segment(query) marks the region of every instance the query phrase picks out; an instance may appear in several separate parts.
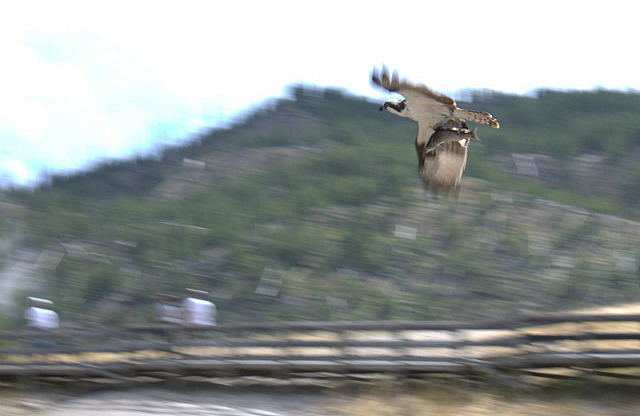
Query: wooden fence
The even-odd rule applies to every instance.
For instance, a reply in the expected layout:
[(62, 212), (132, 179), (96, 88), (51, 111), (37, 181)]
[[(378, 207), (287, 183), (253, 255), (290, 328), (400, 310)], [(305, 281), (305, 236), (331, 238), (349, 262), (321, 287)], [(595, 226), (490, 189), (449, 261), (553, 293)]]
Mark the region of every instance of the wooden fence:
[(619, 377), (640, 377), (640, 340), (640, 315), (620, 314), (548, 314), (479, 322), (431, 321), (306, 322), (250, 323), (208, 327), (179, 325), (132, 325), (109, 328), (66, 329), (51, 333), (32, 331), (0, 332), (0, 379), (9, 380), (24, 377), (58, 377), (73, 378), (96, 377), (126, 378), (142, 376), (166, 377), (187, 376), (221, 377), (255, 375), (288, 377), (311, 373), (344, 376), (360, 373), (391, 373), (407, 376), (422, 376), (435, 373), (449, 373), (471, 376), (509, 377), (525, 374), (549, 377), (565, 377), (567, 372), (551, 371), (556, 369), (585, 371)]

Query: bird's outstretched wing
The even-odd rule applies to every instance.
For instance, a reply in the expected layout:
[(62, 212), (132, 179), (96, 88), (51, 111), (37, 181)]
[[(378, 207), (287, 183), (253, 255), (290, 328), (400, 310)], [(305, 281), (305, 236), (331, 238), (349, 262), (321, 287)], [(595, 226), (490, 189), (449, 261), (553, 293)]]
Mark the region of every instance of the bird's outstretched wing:
[(420, 123), (425, 123), (428, 127), (432, 127), (439, 122), (448, 117), (453, 116), (453, 113), (456, 108), (455, 101), (451, 98), (443, 94), (437, 93), (425, 85), (412, 83), (404, 79), (400, 79), (397, 70), (390, 74), (387, 68), (384, 65), (381, 72), (374, 68), (371, 78), (372, 82), (390, 92), (394, 92), (402, 95), (406, 100), (406, 104), (409, 109), (412, 119)]
[(384, 65), (380, 73), (376, 68), (372, 71), (371, 82), (391, 92), (398, 93), (405, 97), (407, 106), (409, 110), (410, 118), (431, 128), (447, 119), (466, 120), (490, 126), (499, 129), (498, 121), (487, 112), (461, 109), (457, 107), (455, 102), (452, 98), (437, 92), (422, 84), (415, 84), (400, 78), (396, 70), (391, 75)]
[(446, 106), (452, 110), (455, 108), (455, 101), (451, 98), (443, 94), (434, 91), (425, 85), (412, 83), (404, 79), (400, 79), (397, 71), (394, 71), (391, 77), (388, 70), (384, 65), (380, 74), (376, 67), (372, 72), (372, 81), (376, 84), (390, 92), (396, 92), (401, 94), (404, 92), (411, 92), (414, 94), (418, 94), (428, 98), (430, 100), (434, 100)]

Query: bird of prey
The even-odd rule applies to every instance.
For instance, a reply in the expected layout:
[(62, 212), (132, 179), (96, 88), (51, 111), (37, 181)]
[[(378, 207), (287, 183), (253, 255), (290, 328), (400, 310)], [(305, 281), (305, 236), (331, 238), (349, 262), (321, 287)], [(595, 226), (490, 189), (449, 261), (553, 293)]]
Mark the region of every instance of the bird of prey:
[(374, 68), (371, 78), (372, 82), (388, 91), (402, 95), (404, 99), (394, 99), (386, 101), (379, 109), (414, 120), (418, 123), (418, 130), (415, 142), (415, 148), (418, 156), (419, 172), (425, 187), (435, 193), (447, 193), (457, 190), (466, 163), (467, 149), (471, 139), (479, 140), (476, 135), (476, 129), (469, 130), (466, 121), (474, 122), (498, 128), (500, 123), (487, 112), (459, 109), (452, 98), (434, 91), (424, 85), (411, 83), (404, 79), (400, 79), (396, 71), (391, 76), (384, 66), (381, 72)]

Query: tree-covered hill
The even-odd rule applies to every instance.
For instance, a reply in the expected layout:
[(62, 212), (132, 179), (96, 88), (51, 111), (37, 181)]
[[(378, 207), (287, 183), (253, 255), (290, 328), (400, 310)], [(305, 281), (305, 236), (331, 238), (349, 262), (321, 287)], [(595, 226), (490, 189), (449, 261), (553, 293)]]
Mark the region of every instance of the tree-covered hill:
[(125, 322), (150, 320), (153, 292), (180, 293), (185, 285), (208, 289), (219, 308), (221, 321), (296, 319), (470, 319), (531, 310), (552, 309), (636, 300), (640, 294), (638, 205), (640, 165), (635, 162), (640, 152), (639, 94), (607, 91), (579, 92), (540, 91), (535, 98), (489, 92), (472, 92), (472, 102), (458, 105), (490, 111), (501, 122), (501, 129), (478, 128), (482, 143), (473, 143), (459, 198), (435, 198), (421, 189), (413, 144), (415, 123), (377, 110), (378, 104), (337, 91), (292, 86), (292, 98), (269, 103), (226, 130), (212, 130), (185, 147), (166, 149), (159, 157), (106, 164), (84, 174), (53, 178), (51, 184), (34, 192), (15, 191), (5, 194), (0, 235), (5, 260), (0, 264), (0, 285), (15, 268), (17, 253), (35, 252), (37, 267), (27, 271), (40, 285), (13, 291), (14, 306), (3, 311), (7, 325), (17, 322), (21, 297), (30, 293), (54, 299), (65, 322)]

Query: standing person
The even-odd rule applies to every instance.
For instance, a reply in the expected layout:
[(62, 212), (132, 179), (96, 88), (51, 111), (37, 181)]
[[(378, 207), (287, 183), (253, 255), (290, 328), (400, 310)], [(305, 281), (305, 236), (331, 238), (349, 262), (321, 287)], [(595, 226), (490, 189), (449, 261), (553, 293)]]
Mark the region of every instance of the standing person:
[(28, 307), (25, 311), (24, 317), (25, 319), (25, 324), (28, 328), (45, 331), (51, 331), (59, 328), (59, 318), (57, 313), (53, 309), (53, 304), (50, 300), (32, 297), (28, 297)]
[(157, 294), (155, 297), (156, 302), (155, 304), (156, 320), (163, 323), (178, 323), (182, 322), (182, 309), (179, 301), (179, 297), (173, 295), (163, 294)]
[(26, 328), (33, 329), (39, 329), (42, 325), (41, 313), (42, 309), (37, 306), (37, 302), (38, 298), (28, 297), (27, 300), (27, 307), (24, 313), (24, 323)]
[(215, 305), (207, 299), (208, 292), (189, 288), (185, 288), (185, 296), (182, 304), (183, 308), (183, 316), (184, 322), (188, 324), (209, 325), (216, 325), (216, 320), (217, 310)]
[[(53, 309), (53, 304), (50, 300), (32, 297), (28, 297), (28, 306), (24, 314), (24, 318), (26, 327), (37, 331), (50, 332), (59, 328), (59, 316)], [(48, 339), (37, 339), (35, 345), (39, 348), (51, 348), (55, 346), (55, 341)]]

